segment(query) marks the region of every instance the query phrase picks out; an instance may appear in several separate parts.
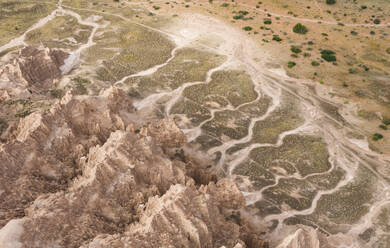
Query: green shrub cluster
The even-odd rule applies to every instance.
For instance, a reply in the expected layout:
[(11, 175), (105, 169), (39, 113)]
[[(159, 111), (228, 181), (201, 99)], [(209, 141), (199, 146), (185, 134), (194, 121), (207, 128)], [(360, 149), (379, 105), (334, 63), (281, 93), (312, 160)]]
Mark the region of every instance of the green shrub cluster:
[(306, 34), (308, 31), (307, 27), (300, 23), (297, 23), (293, 28), (293, 32), (295, 33), (302, 34)]
[(321, 53), (321, 57), (328, 62), (333, 62), (337, 60), (335, 54), (335, 52), (331, 50), (322, 50)]

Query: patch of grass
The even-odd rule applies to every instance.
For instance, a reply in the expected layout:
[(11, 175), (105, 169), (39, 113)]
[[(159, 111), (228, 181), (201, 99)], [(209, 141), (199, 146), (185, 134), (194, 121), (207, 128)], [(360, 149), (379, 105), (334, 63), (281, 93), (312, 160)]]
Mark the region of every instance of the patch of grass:
[(89, 94), (88, 93), (88, 89), (87, 91), (86, 85), (87, 85), (91, 83), (90, 80), (81, 77), (77, 77), (72, 79), (72, 80), (75, 84), (75, 88), (78, 94), (83, 95)]

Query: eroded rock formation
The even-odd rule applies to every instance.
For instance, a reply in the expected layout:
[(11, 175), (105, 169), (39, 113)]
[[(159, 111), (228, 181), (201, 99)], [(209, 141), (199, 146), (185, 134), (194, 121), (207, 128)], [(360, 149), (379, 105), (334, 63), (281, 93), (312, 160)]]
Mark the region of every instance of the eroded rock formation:
[[(0, 247), (185, 247), (245, 247), (243, 227), (228, 218), (233, 210), (238, 210), (244, 206), (245, 200), (235, 184), (225, 179), (219, 181), (185, 155), (178, 156), (187, 139), (173, 121), (164, 120), (147, 125), (133, 124), (139, 123), (130, 99), (124, 92), (115, 87), (104, 91), (98, 96), (76, 96), (69, 92), (48, 111), (36, 112), (21, 120), (17, 128), (6, 143), (0, 146), (0, 189)], [(196, 181), (190, 176), (196, 175)]]

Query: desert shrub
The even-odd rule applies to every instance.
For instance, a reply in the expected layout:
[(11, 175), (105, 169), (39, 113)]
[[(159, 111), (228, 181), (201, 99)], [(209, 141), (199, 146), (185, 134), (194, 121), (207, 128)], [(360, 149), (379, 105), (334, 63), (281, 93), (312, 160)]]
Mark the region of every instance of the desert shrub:
[(272, 20), (269, 18), (265, 18), (264, 20), (264, 24), (268, 25), (272, 24)]
[(383, 125), (379, 125), (379, 128), (384, 129), (382, 130), (387, 130), (389, 128), (387, 126), (382, 124)]
[(282, 41), (282, 39), (277, 35), (273, 35), (273, 39), (271, 40), (274, 40), (278, 42)]
[(383, 138), (383, 135), (379, 133), (374, 133), (372, 138), (373, 138), (374, 141), (377, 141)]
[(302, 56), (307, 57), (311, 57), (311, 54), (306, 52), (302, 54), (304, 55)]
[(390, 54), (390, 47), (386, 49), (386, 53), (389, 54)]
[(326, 4), (331, 5), (335, 4), (336, 2), (336, 0), (326, 0)]
[(292, 68), (297, 64), (295, 62), (291, 61), (289, 61), (287, 65), (289, 69), (290, 68)]
[(328, 62), (332, 62), (336, 61), (336, 59), (335, 52), (331, 50), (322, 50), (321, 53), (321, 57)]
[(386, 125), (390, 125), (390, 118), (386, 118), (386, 116), (382, 121), (383, 124)]
[(357, 70), (353, 68), (349, 68), (348, 71), (350, 74), (356, 74), (357, 72)]
[(376, 19), (372, 22), (374, 22), (374, 24), (380, 24), (381, 23), (380, 19)]
[(316, 61), (312, 61), (311, 64), (313, 66), (319, 66), (320, 64), (320, 63)]
[(242, 29), (246, 31), (251, 31), (252, 29), (252, 27), (248, 26), (246, 26)]
[(300, 23), (297, 23), (293, 28), (293, 32), (295, 33), (302, 34), (306, 34), (308, 31), (307, 27)]
[(291, 46), (290, 50), (294, 53), (301, 53), (302, 51), (299, 47), (293, 46)]

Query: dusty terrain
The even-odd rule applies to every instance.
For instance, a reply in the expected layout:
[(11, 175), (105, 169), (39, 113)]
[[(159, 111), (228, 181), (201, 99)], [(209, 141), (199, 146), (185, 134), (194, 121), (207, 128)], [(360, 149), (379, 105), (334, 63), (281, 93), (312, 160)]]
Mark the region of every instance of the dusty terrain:
[[(386, 247), (390, 246), (389, 221), (390, 144), (388, 74), (390, 56), (387, 52), (390, 5), (384, 1), (367, 2), (337, 1), (332, 6), (320, 1), (298, 0), (287, 4), (282, 1), (105, 1), (29, 1), (18, 2), (0, 1), (6, 21), (19, 20), (27, 11), (31, 20), (15, 27), (1, 25), (0, 57), (0, 247), (315, 247)], [(323, 59), (323, 50), (330, 50), (338, 59), (332, 63)], [(303, 34), (293, 33), (293, 26), (301, 22), (308, 30)]]

